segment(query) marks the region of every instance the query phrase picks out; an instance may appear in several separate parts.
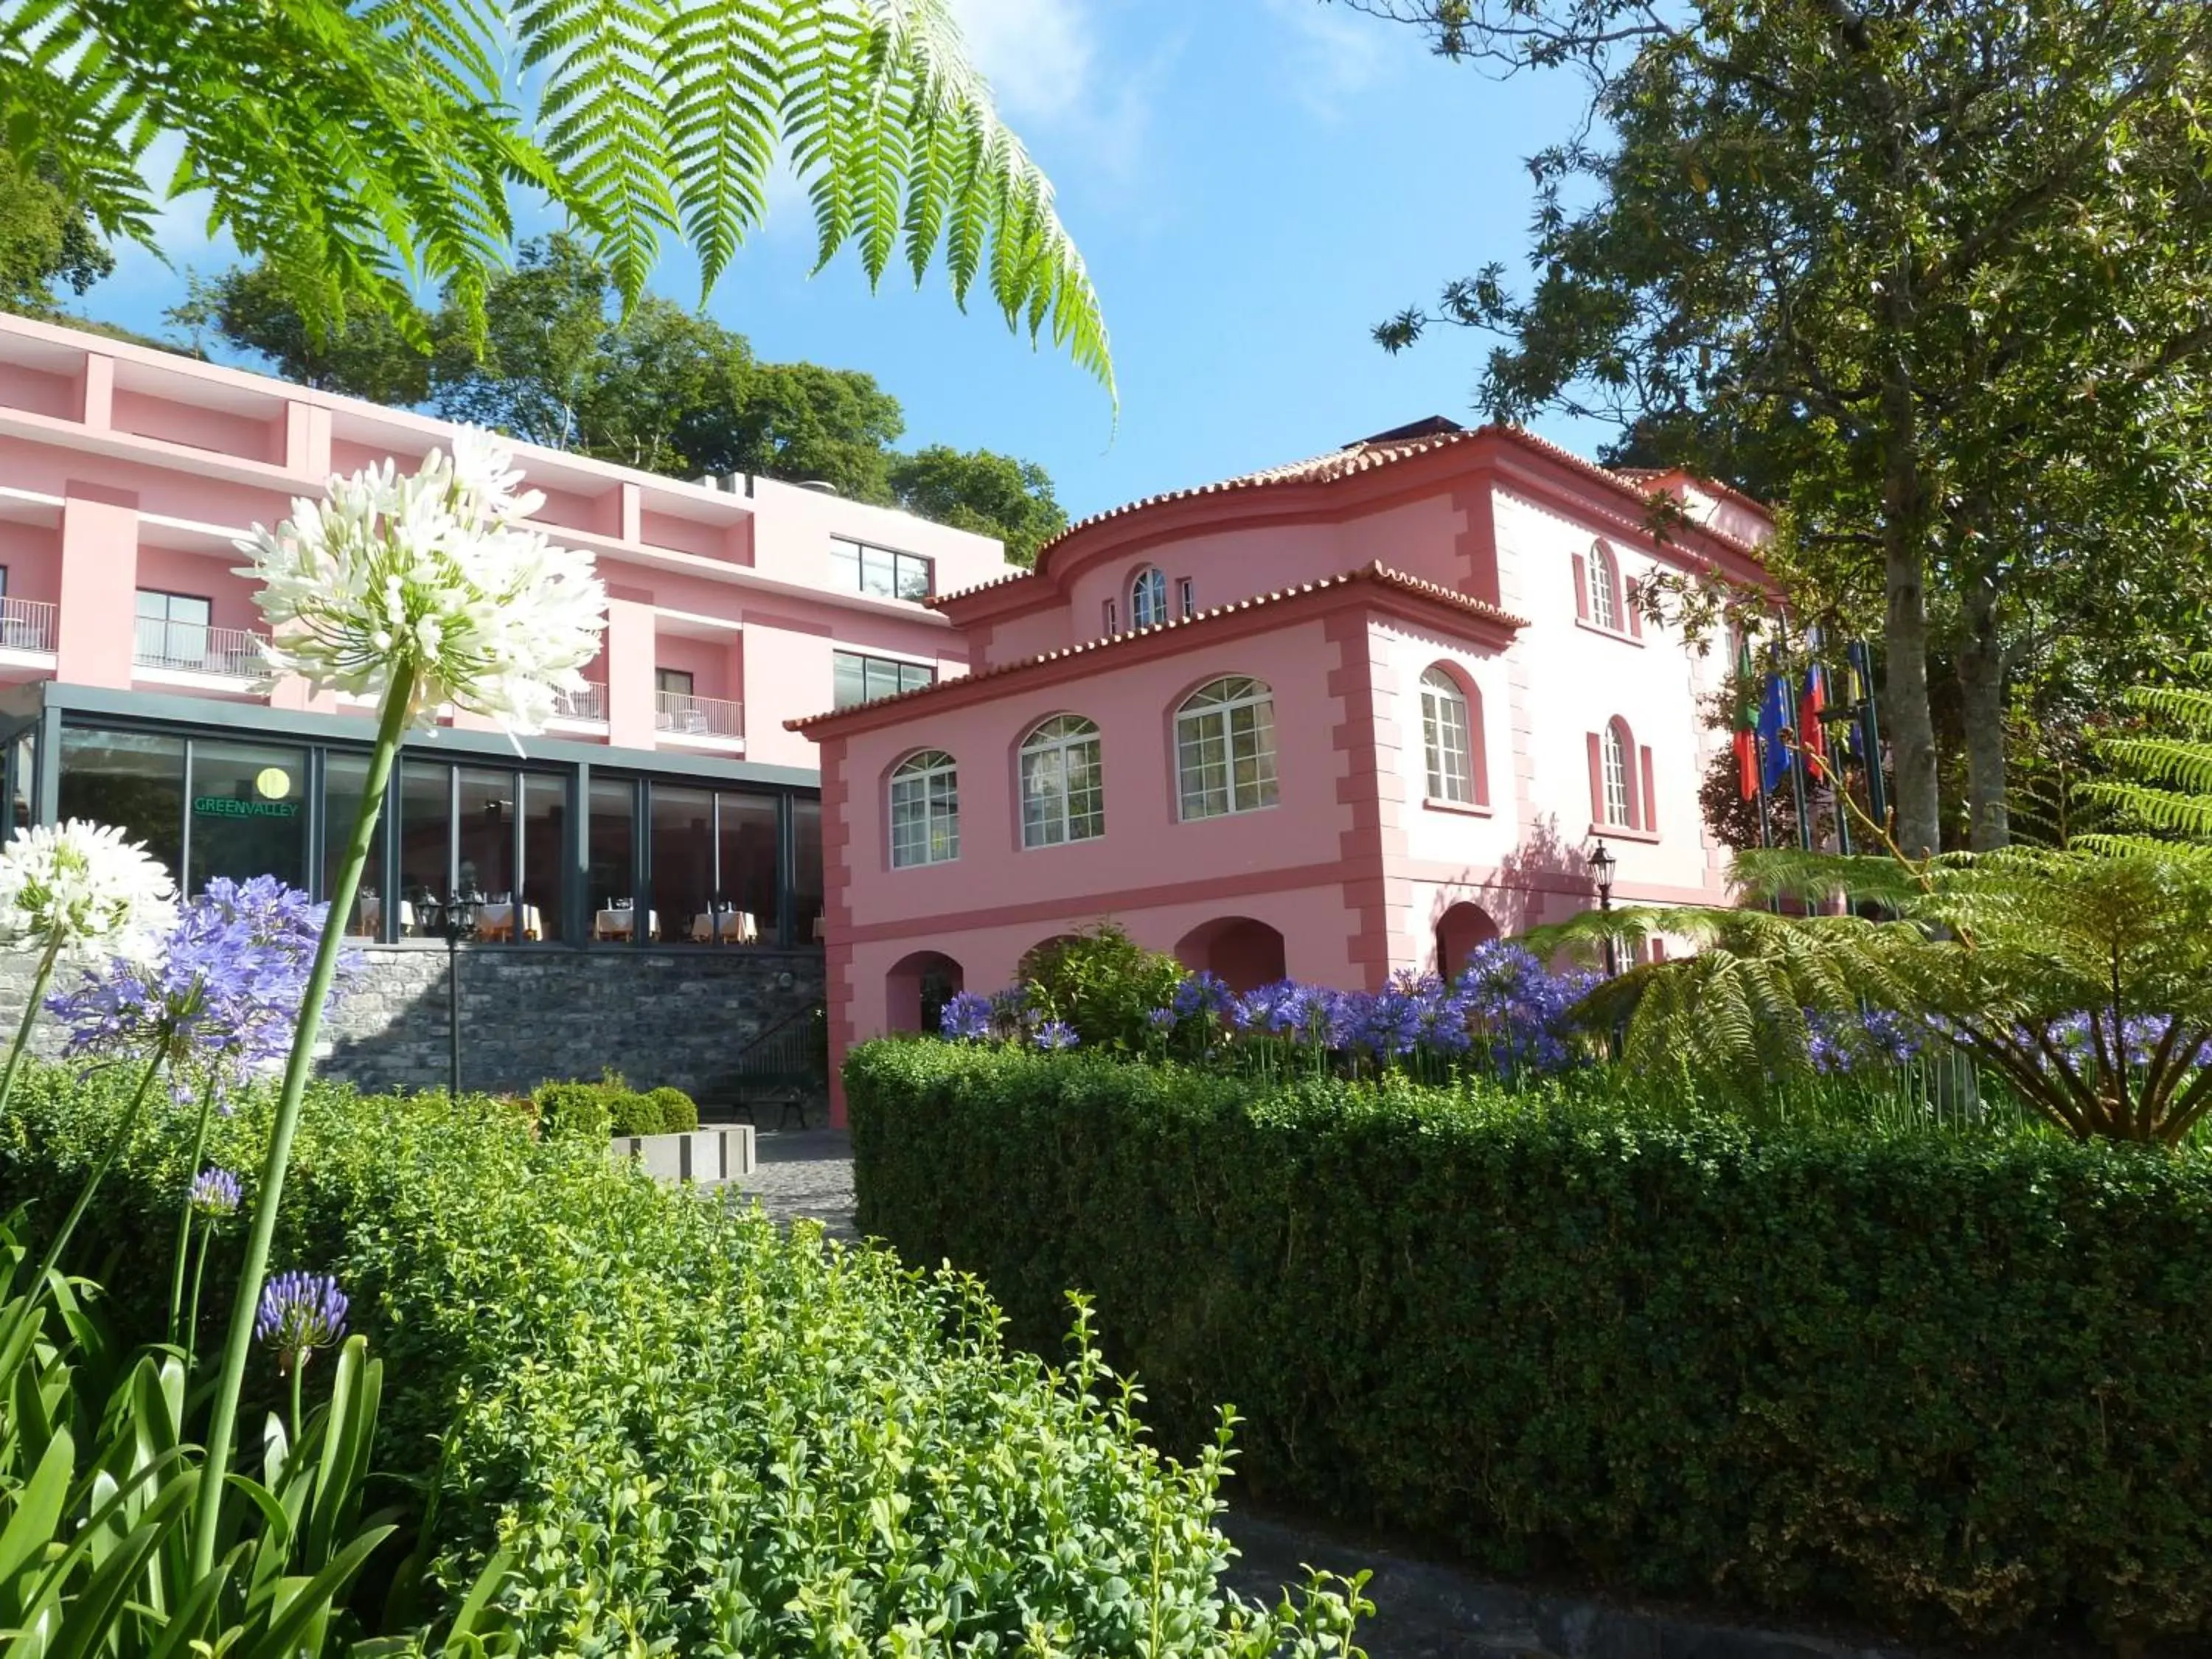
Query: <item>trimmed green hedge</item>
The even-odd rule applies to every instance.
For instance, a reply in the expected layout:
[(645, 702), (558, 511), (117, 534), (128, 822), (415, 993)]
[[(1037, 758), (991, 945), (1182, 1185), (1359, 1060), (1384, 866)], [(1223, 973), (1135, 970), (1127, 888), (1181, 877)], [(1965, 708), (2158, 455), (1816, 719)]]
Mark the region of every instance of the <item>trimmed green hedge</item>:
[(1278, 1089), (1185, 1071), (940, 1043), (882, 1042), (858, 1049), (846, 1066), (861, 1227), (918, 1262), (945, 1260), (982, 1276), (1022, 1343), (1051, 1344), (1066, 1289), (1093, 1293), (1112, 1358), (1137, 1370), (1168, 1447), (1195, 1445), (1218, 1400), (1243, 1413), (1241, 1479), (1274, 1500), (1450, 1541), (1495, 1571), (1588, 1575), (1620, 1587), (1801, 1614), (1822, 1607), (1954, 1640), (2084, 1627), (2106, 1638), (2212, 1630), (2212, 1162), (2026, 1134), (1978, 1137), (1753, 1127), (1691, 1111), (1634, 1113), (1598, 1099), (1297, 1084)]
[(631, 1090), (620, 1078), (611, 1076), (599, 1082), (552, 1082), (541, 1085), (533, 1097), (544, 1133), (550, 1137), (605, 1141), (610, 1135), (628, 1137), (697, 1131), (701, 1122), (697, 1104), (684, 1091), (666, 1085), (641, 1092)]
[[(1037, 1635), (1059, 1651), (1260, 1658), (1278, 1650), (1284, 1631), (1217, 1592), (1224, 1546), (1212, 1525), (1218, 1455), (1178, 1469), (1141, 1444), (1111, 1382), (1084, 1364), (1061, 1376), (1000, 1346), (994, 1313), (970, 1280), (907, 1273), (887, 1253), (824, 1246), (811, 1223), (786, 1234), (742, 1201), (668, 1189), (610, 1160), (604, 1140), (531, 1139), (523, 1119), (485, 1099), (374, 1097), (317, 1086), (303, 1115), (273, 1266), (335, 1271), (386, 1371), (377, 1468), (427, 1490), (432, 1575), (424, 1614), (463, 1592), (496, 1541), (514, 1547), (517, 1569), (501, 1600), (520, 1619), (521, 1652), (585, 1655), (1010, 1654)], [(189, 1122), (151, 1116), (104, 1189), (72, 1267), (104, 1280), (119, 1324), (140, 1335), (160, 1330)], [(81, 1084), (36, 1067), (0, 1124), (0, 1210), (23, 1202), (51, 1225), (115, 1120), (121, 1077)], [(254, 1169), (270, 1103), (256, 1097), (219, 1128), (210, 1162)], [(228, 1304), (234, 1267), (226, 1254), (207, 1286), (210, 1332)], [(1316, 1633), (1342, 1622), (1342, 1603), (1322, 1597), (1297, 1615)]]

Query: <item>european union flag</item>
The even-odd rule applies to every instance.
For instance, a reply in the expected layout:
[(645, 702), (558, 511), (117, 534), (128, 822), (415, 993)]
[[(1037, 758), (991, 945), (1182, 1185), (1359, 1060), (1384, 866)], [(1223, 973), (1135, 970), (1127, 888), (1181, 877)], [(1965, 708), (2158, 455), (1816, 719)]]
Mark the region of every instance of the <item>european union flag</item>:
[(1757, 726), (1763, 752), (1762, 785), (1768, 793), (1776, 791), (1795, 762), (1790, 738), (1793, 737), (1793, 701), (1786, 678), (1776, 673), (1767, 676)]

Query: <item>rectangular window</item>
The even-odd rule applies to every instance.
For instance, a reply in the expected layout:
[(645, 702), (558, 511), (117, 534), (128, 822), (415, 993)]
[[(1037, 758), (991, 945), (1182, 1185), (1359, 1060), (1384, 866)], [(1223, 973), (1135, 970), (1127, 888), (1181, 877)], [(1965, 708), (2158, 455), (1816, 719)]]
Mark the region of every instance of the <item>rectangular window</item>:
[[(778, 801), (772, 796), (722, 793), (717, 799), (718, 892), (720, 902), (751, 920), (758, 942), (775, 943), (780, 918)], [(744, 935), (733, 932), (736, 924), (720, 923), (717, 936), (726, 943)]]
[(1187, 577), (1179, 579), (1178, 584), (1181, 616), (1185, 620), (1194, 619), (1196, 614), (1194, 582), (1192, 579)]
[(398, 800), (399, 897), (402, 902), (399, 933), (434, 937), (441, 922), (443, 904), (453, 891), (452, 813), (453, 767), (441, 763), (408, 762), (401, 767)]
[(196, 671), (208, 666), (212, 602), (207, 598), (141, 588), (136, 591), (135, 661), (144, 665)]
[(833, 652), (833, 707), (840, 709), (934, 684), (938, 674), (934, 666), (845, 652)]
[(663, 939), (674, 942), (710, 939), (710, 907), (714, 899), (714, 797), (708, 790), (663, 785), (656, 781), (650, 787), (650, 860), (653, 908), (660, 918)]
[(655, 672), (656, 689), (659, 693), (677, 695), (688, 697), (695, 695), (695, 676), (690, 671), (656, 668)]
[(565, 874), (568, 853), (566, 833), (570, 784), (568, 777), (549, 774), (525, 774), (522, 779), (523, 846), (521, 900), (526, 906), (524, 928), (518, 929), (518, 937), (527, 937), (526, 924), (534, 921), (544, 940), (557, 940), (564, 936)]
[(520, 884), (515, 849), (519, 779), (515, 772), (469, 769), (459, 771), (457, 823), (458, 892), (479, 902), (478, 930), (480, 936), (512, 939), (519, 930), (513, 909)]
[(127, 839), (141, 843), (173, 874), (181, 867), (185, 805), (185, 742), (179, 738), (70, 726), (63, 729), (58, 785), (58, 808), (61, 819), (82, 818), (122, 828)]
[(633, 859), (635, 834), (635, 786), (629, 780), (593, 778), (590, 788), (588, 829), (588, 902), (593, 908), (592, 932), (593, 939), (629, 943), (651, 933), (650, 915), (641, 927), (636, 910)]
[(1103, 616), (1104, 632), (1109, 635), (1118, 632), (1116, 601), (1109, 597), (1103, 603)]
[(27, 728), (12, 746), (9, 777), (9, 834), (28, 826), (33, 815), (33, 792), (36, 787), (36, 741), (33, 730)]
[(816, 799), (793, 799), (791, 804), (793, 854), (792, 939), (799, 945), (821, 943), (824, 930), (824, 887), (821, 803)]
[[(325, 757), (324, 867), (319, 896), (327, 901), (333, 890), (362, 813), (368, 770), (367, 757), (331, 752)], [(362, 872), (347, 932), (356, 936), (373, 939), (383, 937), (383, 851), (386, 826), (380, 817), (375, 827), (369, 856)], [(412, 931), (412, 914), (402, 911), (394, 927), (401, 935)]]
[(301, 750), (196, 738), (191, 749), (189, 866), (185, 891), (199, 893), (212, 877), (222, 876), (241, 882), (258, 875), (272, 875), (291, 886), (304, 887), (307, 878), (307, 757)]
[(846, 538), (831, 538), (833, 568), (842, 586), (866, 594), (918, 601), (928, 598), (933, 589), (933, 561), (924, 556), (878, 547)]

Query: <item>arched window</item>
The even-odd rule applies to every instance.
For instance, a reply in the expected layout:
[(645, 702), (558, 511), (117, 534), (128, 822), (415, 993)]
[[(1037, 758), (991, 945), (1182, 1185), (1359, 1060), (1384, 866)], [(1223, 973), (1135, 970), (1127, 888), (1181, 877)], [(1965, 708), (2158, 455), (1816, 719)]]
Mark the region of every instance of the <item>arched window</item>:
[(1138, 572), (1133, 580), (1130, 592), (1130, 613), (1133, 628), (1143, 628), (1159, 625), (1168, 622), (1167, 580), (1163, 572), (1156, 567), (1146, 567)]
[(1271, 690), (1264, 682), (1245, 677), (1224, 677), (1201, 687), (1182, 702), (1176, 714), (1177, 769), (1182, 818), (1188, 820), (1259, 810), (1277, 805), (1276, 760)]
[(1608, 826), (1635, 828), (1630, 755), (1632, 745), (1620, 720), (1610, 721), (1600, 734), (1602, 820)]
[(1024, 846), (1033, 848), (1099, 837), (1103, 835), (1103, 772), (1098, 728), (1092, 721), (1077, 715), (1060, 715), (1043, 721), (1024, 740), (1019, 753)]
[(959, 840), (957, 767), (951, 756), (941, 750), (923, 750), (907, 758), (891, 773), (890, 787), (890, 851), (893, 867), (908, 867), (950, 861), (958, 857)]
[(1620, 606), (1617, 595), (1618, 574), (1613, 556), (1604, 542), (1594, 544), (1588, 559), (1589, 619), (1597, 627), (1617, 630), (1620, 626)]
[(1460, 684), (1446, 669), (1437, 665), (1425, 672), (1420, 682), (1421, 710), (1428, 799), (1470, 806), (1482, 802), (1476, 763), (1478, 745), (1469, 700)]

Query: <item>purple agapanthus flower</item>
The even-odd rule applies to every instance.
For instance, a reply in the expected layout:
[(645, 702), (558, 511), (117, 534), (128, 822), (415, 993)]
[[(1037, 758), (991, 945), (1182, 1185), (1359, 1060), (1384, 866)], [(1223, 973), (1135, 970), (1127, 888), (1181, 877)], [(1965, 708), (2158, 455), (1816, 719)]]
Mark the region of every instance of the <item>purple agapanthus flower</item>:
[(1040, 1023), (1034, 1034), (1034, 1041), (1038, 1048), (1049, 1051), (1066, 1050), (1078, 1046), (1080, 1039), (1073, 1026), (1060, 1019), (1049, 1019)]
[[(69, 1030), (68, 1051), (73, 1054), (133, 1051), (164, 1059), (182, 1087), (194, 1076), (224, 1084), (283, 1060), (291, 1043), (327, 908), (270, 876), (240, 883), (218, 877), (180, 910), (158, 961), (143, 964), (115, 960), (86, 974), (77, 988), (50, 998), (47, 1006)], [(351, 951), (340, 957), (335, 990), (360, 969), (361, 956)]]
[(1161, 1007), (1152, 1010), (1146, 1016), (1147, 1023), (1154, 1030), (1163, 1032), (1171, 1031), (1179, 1022), (1180, 1018), (1173, 1007)]
[(1170, 1006), (1179, 1018), (1191, 1018), (1206, 1015), (1219, 1015), (1228, 1012), (1236, 998), (1226, 983), (1211, 971), (1200, 970), (1184, 978), (1177, 986)]
[(209, 1219), (236, 1213), (242, 1203), (242, 1189), (238, 1176), (217, 1166), (204, 1170), (196, 1178), (188, 1193), (188, 1205), (197, 1213)]
[(1892, 1011), (1869, 1008), (1854, 1014), (1833, 1014), (1815, 1011), (1808, 1012), (1808, 1055), (1815, 1071), (1825, 1075), (1840, 1074), (1865, 1065), (1898, 1065), (1912, 1058), (1923, 1045), (1921, 1034), (1912, 1023)]
[(276, 1350), (281, 1370), (289, 1374), (296, 1365), (303, 1365), (314, 1350), (336, 1345), (344, 1334), (349, 1303), (334, 1277), (325, 1274), (290, 1272), (275, 1276), (264, 1284), (254, 1324), (255, 1339)]
[(974, 1041), (988, 1039), (993, 1035), (994, 1014), (992, 1000), (980, 994), (962, 992), (947, 1000), (940, 1014), (939, 1027), (941, 1034), (948, 1039)]

